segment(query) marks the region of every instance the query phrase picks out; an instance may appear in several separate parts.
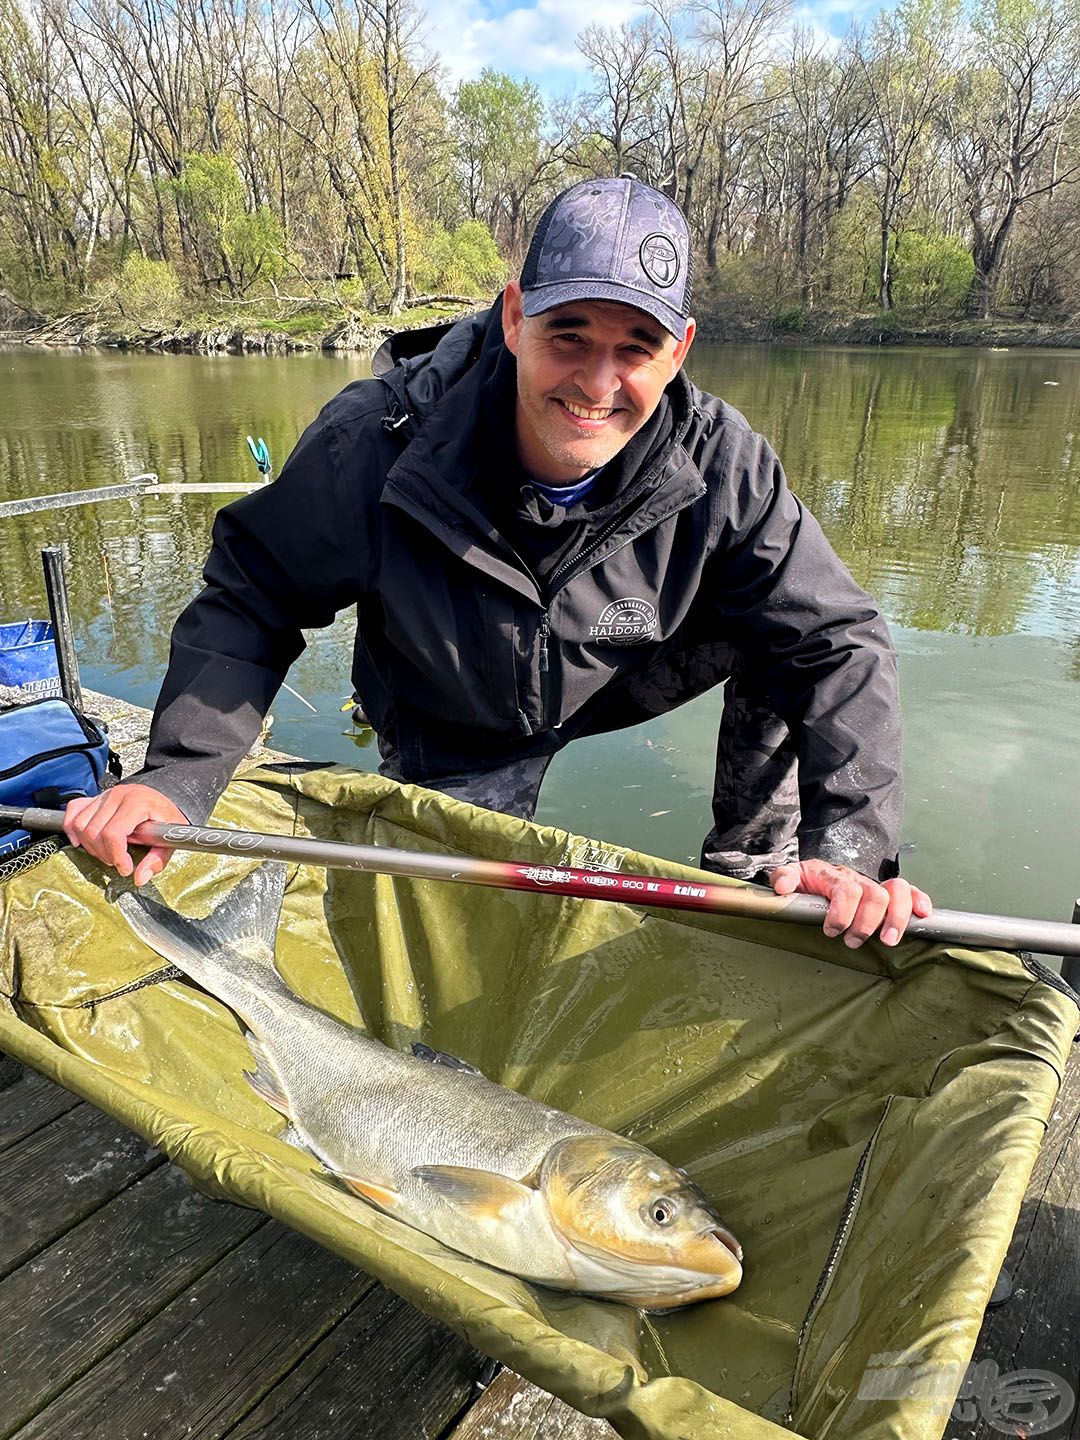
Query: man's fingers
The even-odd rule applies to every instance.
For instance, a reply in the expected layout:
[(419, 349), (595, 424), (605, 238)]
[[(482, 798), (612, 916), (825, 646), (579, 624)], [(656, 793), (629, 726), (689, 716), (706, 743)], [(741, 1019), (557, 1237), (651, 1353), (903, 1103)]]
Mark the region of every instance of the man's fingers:
[(787, 895), (792, 893), (799, 887), (801, 866), (797, 864), (788, 864), (777, 867), (771, 874), (770, 879), (774, 892), (780, 895)]
[(829, 901), (823, 929), (831, 938), (842, 934), (847, 945), (855, 949), (880, 930), (880, 937), (886, 945), (896, 945), (902, 937), (913, 914), (926, 919), (932, 912), (932, 903), (928, 895), (899, 877), (880, 883), (851, 869), (820, 860), (810, 860), (778, 866), (769, 877), (777, 894), (805, 893), (823, 896)]
[(137, 870), (136, 884), (142, 884), (163, 870), (171, 854), (169, 848), (153, 847), (140, 857), (137, 868), (129, 852), (129, 839), (140, 824), (149, 820), (171, 823), (186, 823), (184, 815), (174, 803), (152, 787), (134, 783), (113, 787), (96, 797), (69, 801), (65, 822), (65, 830), (71, 840), (99, 860), (116, 868), (121, 875), (128, 876)]
[(94, 796), (74, 797), (67, 805), (65, 810), (64, 829), (67, 838), (72, 845), (78, 848), (81, 844), (81, 822), (80, 818), (87, 809), (96, 805), (100, 797)]
[(829, 905), (823, 927), (826, 934), (836, 936), (847, 931), (855, 919), (863, 896), (862, 886), (854, 873), (839, 871), (828, 892)]
[(133, 883), (138, 887), (145, 884), (163, 871), (173, 852), (169, 849), (160, 847), (147, 850), (136, 866), (133, 875)]

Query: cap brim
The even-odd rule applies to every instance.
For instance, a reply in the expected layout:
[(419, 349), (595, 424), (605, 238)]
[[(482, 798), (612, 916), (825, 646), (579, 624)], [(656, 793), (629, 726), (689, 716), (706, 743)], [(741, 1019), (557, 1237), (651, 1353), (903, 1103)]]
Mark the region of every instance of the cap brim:
[(533, 317), (561, 305), (577, 301), (602, 300), (625, 304), (646, 313), (655, 319), (679, 341), (684, 340), (689, 321), (675, 309), (663, 303), (657, 296), (614, 281), (592, 280), (572, 280), (539, 286), (523, 292), (523, 308), (526, 316)]

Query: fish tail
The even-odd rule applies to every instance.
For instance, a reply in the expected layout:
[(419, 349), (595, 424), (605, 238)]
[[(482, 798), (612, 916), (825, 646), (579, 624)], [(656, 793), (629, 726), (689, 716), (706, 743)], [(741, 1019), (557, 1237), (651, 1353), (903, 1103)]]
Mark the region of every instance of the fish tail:
[(243, 878), (205, 919), (186, 918), (143, 890), (122, 893), (116, 902), (133, 930), (147, 945), (254, 1025), (268, 1014), (271, 1004), (296, 999), (274, 967), (274, 942), (280, 919), (287, 867), (280, 863), (263, 863)]

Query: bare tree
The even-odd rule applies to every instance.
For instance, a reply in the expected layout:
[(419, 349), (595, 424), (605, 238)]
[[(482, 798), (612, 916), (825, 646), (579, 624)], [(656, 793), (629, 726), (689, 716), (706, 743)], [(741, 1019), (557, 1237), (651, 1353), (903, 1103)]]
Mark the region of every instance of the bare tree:
[(1066, 130), (1080, 103), (1080, 19), (1074, 9), (1054, 5), (1040, 9), (1016, 3), (983, 2), (974, 19), (975, 50), (971, 60), (961, 69), (951, 102), (943, 111), (942, 124), (966, 188), (965, 200), (972, 227), (973, 277), (967, 303), (970, 314), (986, 317), (993, 312), (1007, 244), (1020, 210), (1080, 175), (1080, 156), (1065, 148)]

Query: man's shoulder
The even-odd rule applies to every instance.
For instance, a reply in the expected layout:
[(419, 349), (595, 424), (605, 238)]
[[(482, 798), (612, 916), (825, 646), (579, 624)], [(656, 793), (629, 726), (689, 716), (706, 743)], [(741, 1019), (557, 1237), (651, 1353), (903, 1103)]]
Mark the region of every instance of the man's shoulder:
[(689, 381), (689, 387), (693, 408), (701, 421), (698, 437), (699, 443), (713, 441), (720, 435), (726, 433), (733, 438), (748, 438), (761, 439), (741, 412), (721, 397), (703, 390)]
[(377, 378), (354, 380), (328, 400), (316, 418), (315, 423), (340, 435), (352, 431), (362, 431), (372, 426), (380, 426), (388, 411), (391, 397), (384, 382)]

